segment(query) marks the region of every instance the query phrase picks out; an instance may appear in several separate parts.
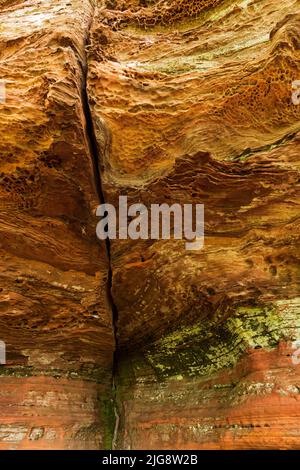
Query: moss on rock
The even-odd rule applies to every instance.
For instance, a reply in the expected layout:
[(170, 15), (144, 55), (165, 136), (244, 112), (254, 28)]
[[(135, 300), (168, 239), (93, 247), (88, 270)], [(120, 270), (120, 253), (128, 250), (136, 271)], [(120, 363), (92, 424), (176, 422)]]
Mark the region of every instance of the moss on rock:
[(294, 306), (295, 300), (277, 302), (272, 305), (256, 306), (245, 306), (239, 307), (225, 320), (221, 321), (217, 318), (210, 320), (205, 319), (191, 327), (184, 327), (171, 333), (155, 343), (152, 347), (147, 350), (145, 355), (147, 360), (151, 365), (160, 379), (164, 379), (170, 376), (198, 376), (211, 374), (225, 367), (233, 367), (244, 352), (249, 348), (261, 348), (270, 349), (276, 347), (280, 340), (286, 338), (297, 337), (297, 332), (300, 327), (300, 319)]

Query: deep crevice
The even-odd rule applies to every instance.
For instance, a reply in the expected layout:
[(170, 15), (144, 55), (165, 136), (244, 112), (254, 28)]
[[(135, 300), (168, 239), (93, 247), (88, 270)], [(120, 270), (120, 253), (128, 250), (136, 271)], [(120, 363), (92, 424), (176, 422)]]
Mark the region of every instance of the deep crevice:
[[(101, 155), (97, 141), (92, 115), (89, 103), (87, 88), (87, 79), (88, 71), (87, 56), (85, 56), (85, 63), (82, 65), (83, 71), (82, 104), (86, 122), (86, 131), (88, 139), (92, 158), (95, 187), (100, 204), (106, 203), (102, 184), (100, 166), (100, 164), (98, 156)], [(112, 290), (112, 279), (113, 275), (112, 271), (111, 254), (111, 246), (109, 238), (105, 240), (108, 263), (107, 290), (107, 297), (111, 309), (112, 319), (112, 323), (114, 338), (114, 350), (112, 370), (112, 396), (115, 419), (114, 433), (112, 437), (112, 449), (116, 449), (120, 418), (116, 397), (116, 384), (115, 380), (118, 370), (118, 339), (117, 335), (118, 323), (118, 311), (113, 299)], [(91, 45), (90, 32), (93, 20), (93, 17), (89, 26), (85, 44), (86, 49)]]

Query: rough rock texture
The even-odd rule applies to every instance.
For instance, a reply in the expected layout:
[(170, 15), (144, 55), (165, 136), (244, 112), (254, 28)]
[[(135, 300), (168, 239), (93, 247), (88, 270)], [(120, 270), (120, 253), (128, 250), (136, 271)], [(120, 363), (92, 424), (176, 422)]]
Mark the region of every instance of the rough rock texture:
[(94, 21), (88, 64), (88, 92), (99, 150), (101, 176), (105, 201), (117, 204), (119, 194), (128, 195), (128, 204), (142, 202), (148, 207), (153, 203), (205, 203), (205, 248), (199, 251), (185, 251), (184, 240), (138, 241), (111, 241), (112, 293), (118, 313), (119, 383), (117, 399), (121, 421), (117, 445), (121, 448), (300, 448), (298, 432), (299, 396), (299, 370), (291, 361), (292, 341), (299, 336), (299, 187), (300, 107), (292, 103), (292, 83), (300, 78), (300, 2), (274, 0), (211, 2), (191, 1), (130, 2), (131, 9), (124, 10), (121, 2), (107, 2), (111, 9), (99, 9)]
[[(6, 80), (7, 100), (0, 104), (1, 162), (0, 218), (1, 266), (0, 340), (7, 342), (8, 364), (0, 367), (0, 449), (42, 448), (93, 449), (99, 448), (234, 449), (299, 448), (300, 386), (299, 366), (292, 359), (300, 328), (299, 267), (299, 185), (300, 107), (292, 103), (292, 83), (300, 78), (300, 0), (90, 0), (0, 0), (0, 80)], [(205, 203), (205, 247), (200, 251), (186, 251), (185, 240), (110, 240), (108, 257), (105, 245), (95, 239), (95, 209), (101, 199), (117, 205), (119, 195), (128, 195), (128, 203)]]
[[(1, 2), (0, 17), (0, 78), (6, 81), (6, 102), (0, 105), (0, 133), (1, 179), (0, 200), (1, 220), (0, 225), (1, 267), (0, 339), (7, 344), (7, 366), (0, 368), (0, 435), (1, 447), (13, 448), (34, 447), (98, 448), (104, 445), (104, 433), (99, 431), (101, 400), (107, 400), (106, 393), (110, 393), (112, 358), (114, 347), (111, 311), (107, 294), (108, 263), (104, 246), (98, 243), (95, 233), (95, 210), (99, 202), (96, 188), (93, 161), (85, 115), (85, 45), (93, 12), (92, 6), (88, 0), (43, 0), (19, 2)], [(34, 429), (43, 426), (43, 435), (30, 439)], [(100, 381), (102, 385), (101, 391), (96, 383)], [(90, 435), (94, 425), (95, 435)], [(67, 377), (60, 380), (52, 377)]]

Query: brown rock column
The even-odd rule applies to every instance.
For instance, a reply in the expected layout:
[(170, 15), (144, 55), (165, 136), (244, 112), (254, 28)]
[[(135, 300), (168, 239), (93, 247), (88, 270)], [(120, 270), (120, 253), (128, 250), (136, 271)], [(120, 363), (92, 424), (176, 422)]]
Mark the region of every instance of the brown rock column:
[(128, 195), (128, 204), (143, 202), (149, 210), (152, 203), (205, 203), (205, 247), (199, 251), (186, 251), (183, 240), (124, 240), (111, 243), (112, 291), (118, 314), (119, 379), (118, 400), (121, 421), (118, 444), (119, 448), (300, 448), (297, 419), (299, 412), (299, 367), (292, 362), (293, 343), (299, 336), (299, 183), (300, 107), (292, 103), (292, 83), (300, 78), (300, 21), (298, 7), (293, 1), (262, 0), (249, 2), (205, 2), (192, 0), (151, 2), (146, 7), (132, 1), (125, 12), (121, 1), (99, 11), (94, 20), (89, 61), (88, 90), (99, 148), (102, 183), (106, 202), (117, 204), (119, 195)]
[(0, 367), (0, 449), (40, 448), (95, 449), (109, 446), (111, 424), (106, 422), (110, 407), (112, 357), (114, 348), (111, 309), (107, 293), (108, 265), (105, 246), (97, 241), (95, 233), (96, 220), (95, 211), (99, 202), (89, 132), (86, 121), (85, 84), (85, 46), (93, 12), (92, 2), (85, 0), (42, 0), (34, 1), (0, 2), (0, 78), (6, 82), (6, 101), (0, 104), (1, 208), (0, 232), (1, 252), (0, 280), (1, 292), (0, 315), (0, 340), (5, 341), (7, 350), (7, 365)]

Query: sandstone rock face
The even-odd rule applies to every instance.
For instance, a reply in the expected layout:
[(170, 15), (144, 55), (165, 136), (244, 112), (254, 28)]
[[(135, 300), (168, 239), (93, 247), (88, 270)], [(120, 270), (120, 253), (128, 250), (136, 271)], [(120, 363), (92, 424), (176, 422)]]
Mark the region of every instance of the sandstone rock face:
[[(299, 181), (300, 107), (292, 99), (294, 81), (300, 80), (300, 1), (256, 0), (202, 0), (12, 1), (0, 1), (0, 79), (6, 82), (6, 101), (0, 104), (1, 206), (1, 268), (0, 339), (7, 344), (7, 365), (0, 367), (0, 449), (95, 449), (113, 447), (123, 449), (242, 449), (299, 448), (300, 382), (298, 359), (295, 350), (300, 328), (299, 267)], [(128, 204), (205, 204), (205, 245), (201, 250), (186, 251), (185, 240), (110, 240), (107, 256), (105, 243), (97, 241), (95, 210), (100, 201), (117, 205), (120, 194), (128, 197)]]
[(118, 315), (119, 383), (117, 398), (121, 420), (118, 444), (120, 448), (300, 448), (296, 422), (299, 409), (297, 368), (292, 361), (292, 342), (299, 336), (299, 154), (300, 107), (292, 103), (293, 82), (300, 78), (300, 19), (298, 2), (259, 1), (195, 2), (149, 2), (145, 7), (132, 2), (130, 10), (122, 10), (122, 2), (113, 2), (109, 9), (100, 9), (94, 19), (88, 69), (88, 90), (99, 150), (102, 185), (106, 201), (116, 204), (120, 194), (128, 196), (128, 204), (141, 202), (149, 208), (151, 203), (205, 203), (205, 247), (198, 251), (186, 251), (184, 240), (126, 240), (111, 242), (112, 292)]
[[(7, 366), (0, 368), (0, 439), (2, 447), (13, 448), (35, 447), (98, 448), (104, 445), (104, 433), (100, 430), (100, 402), (110, 390), (112, 359), (114, 346), (111, 311), (107, 294), (108, 262), (104, 245), (98, 243), (95, 233), (95, 210), (99, 202), (95, 180), (91, 147), (85, 114), (85, 46), (93, 11), (90, 1), (42, 0), (19, 2), (1, 2), (0, 19), (0, 78), (6, 81), (6, 103), (0, 104), (1, 208), (0, 238), (1, 244), (1, 280), (0, 337), (7, 345)], [(30, 437), (36, 427), (44, 429), (34, 440)], [(103, 384), (100, 391), (98, 384), (99, 380)], [(94, 436), (90, 430), (95, 426)]]

